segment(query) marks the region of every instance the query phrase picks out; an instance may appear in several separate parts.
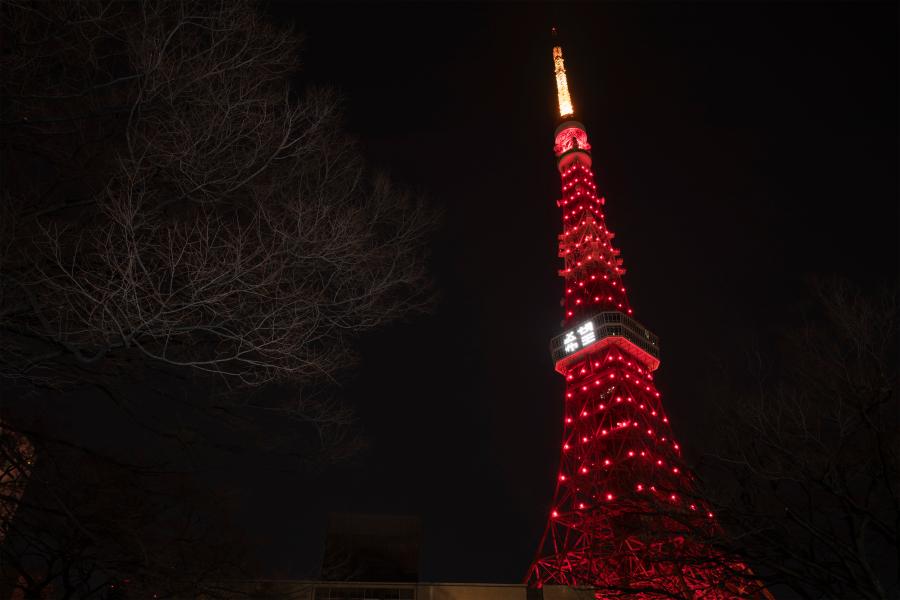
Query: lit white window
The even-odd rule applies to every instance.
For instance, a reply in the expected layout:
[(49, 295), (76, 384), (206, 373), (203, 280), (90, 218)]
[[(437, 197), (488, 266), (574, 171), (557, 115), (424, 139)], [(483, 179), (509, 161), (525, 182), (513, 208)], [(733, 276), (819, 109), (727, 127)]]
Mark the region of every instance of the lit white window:
[(584, 347), (596, 341), (596, 334), (594, 330), (593, 322), (589, 321), (578, 328), (577, 331), (580, 336), (581, 346)]
[(576, 337), (575, 333), (570, 331), (565, 336), (563, 340), (564, 349), (566, 353), (570, 353), (575, 351), (580, 347)]

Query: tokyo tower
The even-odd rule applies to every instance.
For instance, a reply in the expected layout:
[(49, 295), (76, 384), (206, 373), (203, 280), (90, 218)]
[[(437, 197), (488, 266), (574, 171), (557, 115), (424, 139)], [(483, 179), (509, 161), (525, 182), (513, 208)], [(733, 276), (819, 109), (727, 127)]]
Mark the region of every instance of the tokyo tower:
[(622, 280), (625, 270), (602, 211), (606, 200), (599, 194), (592, 169), (591, 149), (584, 124), (577, 121), (569, 92), (561, 46), (555, 46), (553, 56), (561, 122), (556, 129), (554, 151), (562, 185), (562, 196), (557, 202), (562, 212), (562, 232), (559, 236), (559, 255), (565, 263), (559, 273), (565, 280), (563, 331), (550, 342), (555, 368), (566, 380), (561, 458), (556, 487), (544, 534), (526, 580), (531, 586), (560, 585), (595, 587), (598, 598), (726, 598), (747, 597), (732, 584), (721, 584), (723, 569), (744, 571), (742, 566), (721, 560), (691, 532), (716, 531), (714, 516), (694, 494), (693, 476), (683, 463), (680, 446), (674, 437), (652, 375), (660, 364), (659, 339), (634, 318)]

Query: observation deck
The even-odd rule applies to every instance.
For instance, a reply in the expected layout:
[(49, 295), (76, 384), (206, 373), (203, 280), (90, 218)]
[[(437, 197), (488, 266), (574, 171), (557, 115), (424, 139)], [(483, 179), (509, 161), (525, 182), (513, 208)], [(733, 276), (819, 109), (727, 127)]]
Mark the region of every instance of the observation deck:
[(611, 345), (618, 346), (645, 365), (651, 372), (659, 367), (659, 338), (636, 320), (619, 311), (606, 311), (597, 313), (565, 331), (551, 340), (550, 349), (556, 372), (563, 374), (574, 364), (584, 359), (587, 354)]

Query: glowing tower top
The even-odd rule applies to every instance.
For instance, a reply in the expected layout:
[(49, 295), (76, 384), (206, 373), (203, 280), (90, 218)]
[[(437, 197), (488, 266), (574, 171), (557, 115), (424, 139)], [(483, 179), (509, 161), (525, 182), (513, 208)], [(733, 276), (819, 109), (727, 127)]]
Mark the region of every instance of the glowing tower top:
[[(553, 57), (559, 107), (560, 115), (563, 118), (572, 116), (574, 112), (569, 92), (567, 78), (564, 65), (564, 61), (561, 46), (556, 45), (553, 49)], [(554, 35), (556, 31), (554, 28)]]

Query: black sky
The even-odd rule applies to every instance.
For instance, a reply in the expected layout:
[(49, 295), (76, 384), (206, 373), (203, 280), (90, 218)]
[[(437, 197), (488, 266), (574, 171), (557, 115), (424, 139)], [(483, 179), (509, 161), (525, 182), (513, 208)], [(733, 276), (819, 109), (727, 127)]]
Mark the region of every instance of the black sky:
[(371, 163), (445, 210), (444, 224), (434, 244), (433, 265), (441, 300), (434, 314), (363, 340), (363, 367), (344, 383), (341, 395), (356, 408), (371, 448), (355, 463), (312, 478), (284, 474), (254, 455), (247, 474), (236, 476), (243, 527), (262, 545), (256, 554), (272, 576), (304, 577), (320, 560), (325, 515), (328, 510), (421, 515), (424, 525), (423, 580), (518, 582), (532, 559), (551, 499), (561, 433), (562, 382), (552, 369), (547, 344), (559, 329), (561, 281), (555, 274), (559, 184), (551, 150), (556, 106), (548, 29), (560, 27), (576, 111), (590, 133), (599, 190), (607, 197), (607, 218), (628, 269), (625, 279), (636, 317), (661, 336), (663, 358), (657, 381), (676, 432), (691, 457), (708, 448), (716, 400), (703, 393), (718, 364), (738, 368), (749, 340), (767, 341), (799, 314), (809, 274), (841, 274), (869, 286), (898, 279), (897, 10), (893, 4), (767, 4), (447, 5), (271, 4), (274, 20), (305, 32), (304, 69), (296, 84), (331, 84), (345, 95), (347, 122)]

